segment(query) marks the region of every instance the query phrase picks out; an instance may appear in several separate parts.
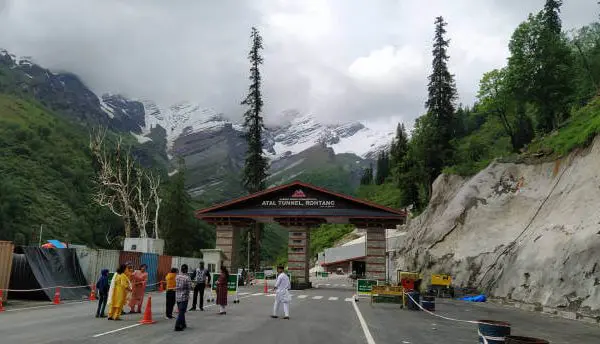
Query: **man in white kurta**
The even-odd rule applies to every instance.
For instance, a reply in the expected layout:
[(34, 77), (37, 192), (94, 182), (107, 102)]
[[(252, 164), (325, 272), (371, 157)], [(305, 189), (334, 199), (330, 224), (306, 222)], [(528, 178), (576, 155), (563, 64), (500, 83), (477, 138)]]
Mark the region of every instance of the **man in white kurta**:
[(272, 318), (277, 318), (278, 309), (280, 304), (283, 304), (284, 314), (284, 319), (289, 319), (289, 305), (291, 298), (289, 291), (290, 287), (290, 281), (288, 276), (284, 272), (283, 266), (279, 266), (277, 269), (278, 273), (274, 289), (276, 293), (275, 298)]

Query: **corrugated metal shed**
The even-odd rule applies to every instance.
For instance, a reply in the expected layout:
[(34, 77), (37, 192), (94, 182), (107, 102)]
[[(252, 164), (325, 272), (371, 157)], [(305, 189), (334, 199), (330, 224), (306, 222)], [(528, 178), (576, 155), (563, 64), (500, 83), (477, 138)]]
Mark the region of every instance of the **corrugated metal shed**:
[(159, 255), (158, 260), (157, 282), (162, 281), (165, 279), (166, 273), (167, 275), (170, 271), (172, 267), (172, 257), (170, 256), (160, 256)]
[(123, 264), (130, 263), (132, 264), (134, 269), (140, 268), (139, 267), (141, 263), (141, 257), (142, 253), (140, 252), (124, 251), (120, 251), (119, 260), (119, 264)]
[(158, 261), (158, 255), (153, 253), (142, 253), (141, 258), (141, 264), (146, 264), (147, 266), (148, 278), (147, 283), (146, 292), (156, 290), (157, 288), (156, 281), (157, 283)]
[(3, 290), (2, 300), (5, 301), (8, 296), (8, 292), (5, 290), (8, 289), (10, 284), (10, 280), (13, 257), (14, 246), (12, 242), (6, 241), (0, 241), (0, 290)]

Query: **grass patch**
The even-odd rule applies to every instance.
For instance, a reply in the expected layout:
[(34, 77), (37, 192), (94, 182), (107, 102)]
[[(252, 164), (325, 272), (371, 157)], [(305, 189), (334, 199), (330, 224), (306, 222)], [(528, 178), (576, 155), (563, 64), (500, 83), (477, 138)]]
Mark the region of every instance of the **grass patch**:
[(531, 153), (543, 152), (548, 151), (558, 155), (565, 155), (574, 149), (588, 146), (600, 132), (600, 97), (597, 97), (586, 106), (573, 112), (571, 117), (559, 130), (552, 133), (531, 144), (527, 150)]

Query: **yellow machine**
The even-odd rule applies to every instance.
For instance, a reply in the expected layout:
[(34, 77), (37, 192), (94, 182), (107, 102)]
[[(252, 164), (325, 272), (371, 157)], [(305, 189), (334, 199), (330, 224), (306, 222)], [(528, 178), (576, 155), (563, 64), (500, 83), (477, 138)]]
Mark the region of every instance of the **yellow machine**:
[(431, 285), (433, 286), (437, 286), (450, 287), (452, 283), (452, 278), (450, 275), (442, 274), (433, 274), (431, 277)]

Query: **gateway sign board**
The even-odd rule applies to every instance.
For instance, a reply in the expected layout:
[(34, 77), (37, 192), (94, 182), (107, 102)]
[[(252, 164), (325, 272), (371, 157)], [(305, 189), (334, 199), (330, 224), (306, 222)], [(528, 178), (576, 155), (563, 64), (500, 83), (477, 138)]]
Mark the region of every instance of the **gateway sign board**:
[(297, 189), (290, 195), (285, 195), (281, 197), (275, 199), (267, 200), (263, 200), (260, 204), (261, 207), (268, 208), (336, 208), (336, 201), (328, 199), (323, 199), (312, 197), (307, 196), (302, 189)]

